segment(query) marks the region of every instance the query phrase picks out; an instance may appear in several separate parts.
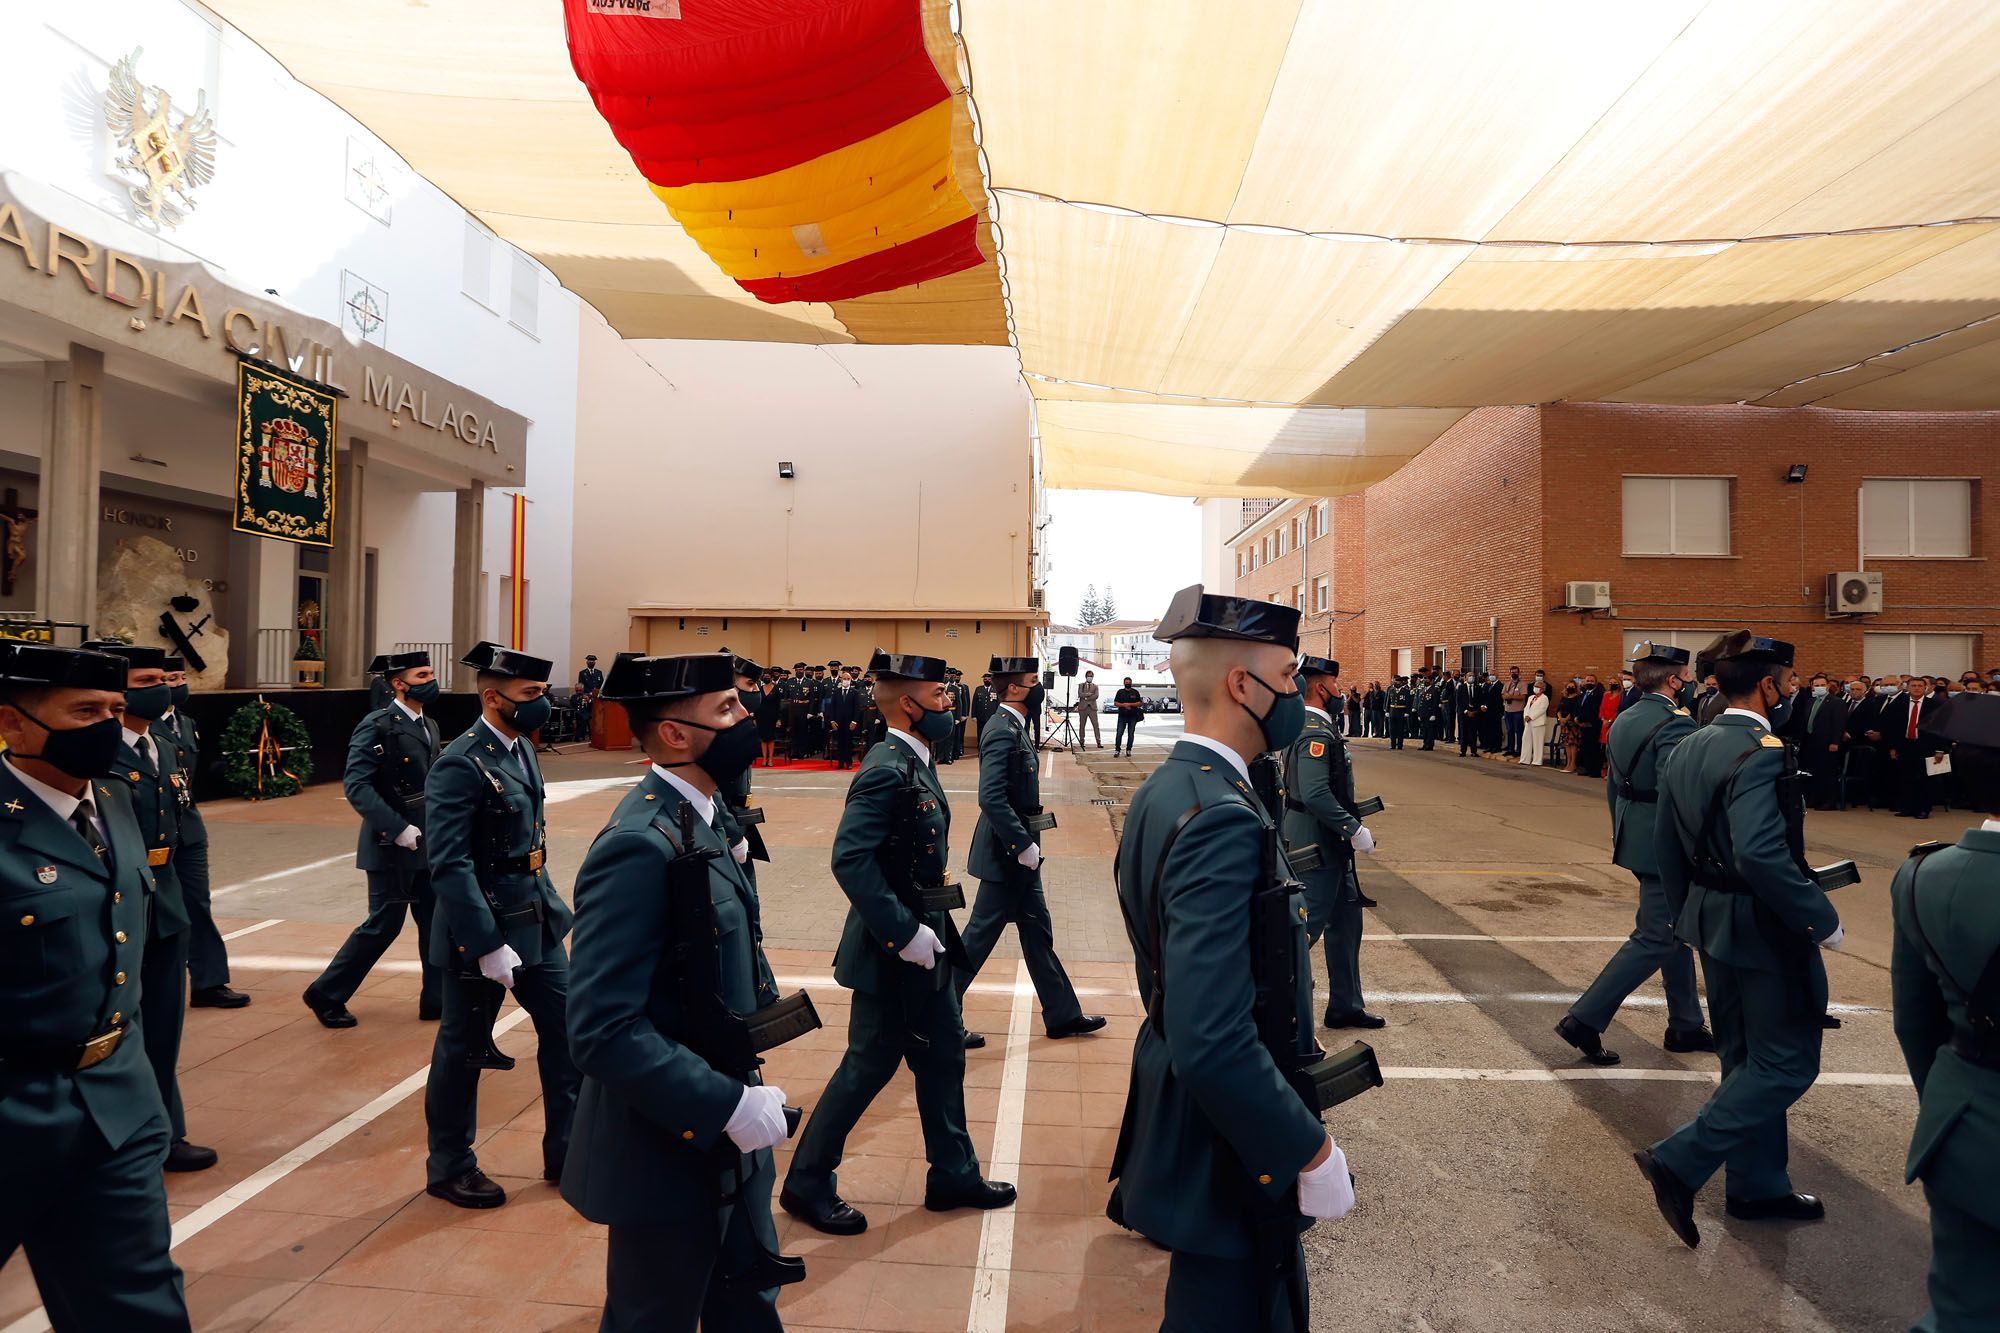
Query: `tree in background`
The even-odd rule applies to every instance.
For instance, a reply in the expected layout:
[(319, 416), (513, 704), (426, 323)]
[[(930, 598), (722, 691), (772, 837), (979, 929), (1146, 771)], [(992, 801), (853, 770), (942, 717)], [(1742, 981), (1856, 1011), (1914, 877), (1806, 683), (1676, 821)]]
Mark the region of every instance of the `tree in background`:
[(1088, 585), (1079, 607), (1077, 622), (1080, 626), (1090, 626), (1100, 623), (1107, 618), (1102, 612), (1094, 583)]
[(1117, 611), (1114, 592), (1108, 584), (1102, 596), (1097, 603), (1098, 619), (1095, 623), (1102, 623), (1111, 621), (1117, 618)]

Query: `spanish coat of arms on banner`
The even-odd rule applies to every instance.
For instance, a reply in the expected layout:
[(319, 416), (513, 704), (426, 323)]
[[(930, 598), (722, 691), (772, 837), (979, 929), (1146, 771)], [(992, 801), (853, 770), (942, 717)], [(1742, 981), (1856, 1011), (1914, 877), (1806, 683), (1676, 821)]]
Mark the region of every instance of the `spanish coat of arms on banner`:
[(331, 546), (333, 514), (333, 443), (336, 437), (336, 397), (327, 389), (274, 367), (246, 359), (240, 363), (237, 439), (237, 495), (235, 529), (304, 544)]

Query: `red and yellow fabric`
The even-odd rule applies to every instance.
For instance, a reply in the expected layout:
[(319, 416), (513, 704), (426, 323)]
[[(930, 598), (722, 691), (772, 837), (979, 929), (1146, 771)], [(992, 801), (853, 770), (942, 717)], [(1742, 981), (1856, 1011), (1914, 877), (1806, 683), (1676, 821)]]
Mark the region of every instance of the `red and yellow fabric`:
[(726, 274), (763, 302), (843, 300), (943, 276), (980, 264), (975, 217), (952, 172), (952, 100), (925, 48), (917, 0), (647, 0), (564, 0), (572, 64), (615, 134), (677, 221)]

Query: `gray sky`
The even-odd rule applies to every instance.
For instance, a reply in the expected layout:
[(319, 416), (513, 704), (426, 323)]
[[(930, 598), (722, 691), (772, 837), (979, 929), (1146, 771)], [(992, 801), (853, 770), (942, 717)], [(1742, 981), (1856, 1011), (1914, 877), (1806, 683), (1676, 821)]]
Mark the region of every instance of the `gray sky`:
[(1120, 618), (1155, 618), (1163, 612), (1172, 593), (1201, 577), (1201, 511), (1191, 499), (1123, 492), (1052, 490), (1048, 492), (1050, 565), (1047, 603), (1053, 622), (1072, 623), (1087, 585), (1094, 583), (1101, 593), (1107, 584), (1115, 591)]

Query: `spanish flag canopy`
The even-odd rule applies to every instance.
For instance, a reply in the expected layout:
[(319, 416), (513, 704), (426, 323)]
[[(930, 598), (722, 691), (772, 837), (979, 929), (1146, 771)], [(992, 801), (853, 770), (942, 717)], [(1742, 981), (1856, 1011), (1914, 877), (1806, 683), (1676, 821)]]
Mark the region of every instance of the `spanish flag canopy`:
[(952, 103), (924, 44), (917, 0), (563, 0), (572, 65), (618, 140), (676, 220), (726, 274), (763, 303), (836, 301), (938, 278), (980, 264), (974, 211), (954, 180), (951, 157)]

